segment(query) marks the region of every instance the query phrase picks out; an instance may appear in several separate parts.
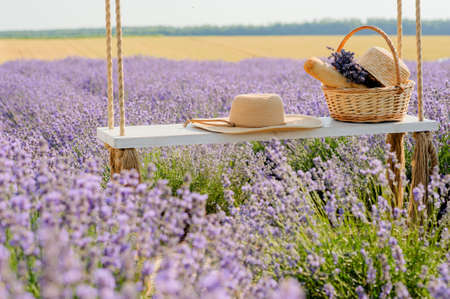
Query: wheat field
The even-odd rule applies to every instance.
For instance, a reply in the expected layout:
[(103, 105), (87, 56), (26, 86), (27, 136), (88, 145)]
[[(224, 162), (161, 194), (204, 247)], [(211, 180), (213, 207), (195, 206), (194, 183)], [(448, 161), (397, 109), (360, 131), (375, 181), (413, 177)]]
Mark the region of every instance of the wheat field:
[[(343, 36), (236, 36), (224, 37), (220, 36), (202, 37), (178, 37), (152, 36), (150, 37), (125, 37), (124, 42), (124, 52), (126, 56), (145, 55), (173, 59), (216, 60), (237, 61), (248, 58), (259, 57), (278, 57), (299, 59), (314, 56), (328, 56), (330, 51), (326, 49), (327, 45), (336, 49)], [(7, 61), (19, 59), (42, 59), (47, 60), (64, 58), (70, 56), (80, 56), (94, 58), (105, 58), (105, 38), (93, 38), (39, 39), (0, 39), (0, 63)], [(449, 56), (450, 42), (450, 36), (423, 36), (423, 54), (425, 60), (434, 60)], [(383, 39), (378, 36), (355, 36), (350, 39), (345, 48), (361, 54), (371, 46), (386, 46)], [(403, 42), (403, 57), (407, 60), (415, 60), (416, 56), (415, 36), (405, 36)], [(396, 41), (395, 35), (391, 40)]]

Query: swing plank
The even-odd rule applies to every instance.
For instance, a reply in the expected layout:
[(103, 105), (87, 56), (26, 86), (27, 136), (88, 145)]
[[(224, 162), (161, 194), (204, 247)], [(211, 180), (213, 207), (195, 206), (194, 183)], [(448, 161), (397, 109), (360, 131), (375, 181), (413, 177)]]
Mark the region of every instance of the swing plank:
[(155, 125), (141, 126), (131, 126), (125, 127), (125, 136), (119, 136), (119, 127), (110, 130), (106, 127), (97, 128), (97, 136), (98, 140), (109, 145), (114, 148), (137, 148), (200, 144), (216, 144), (231, 143), (251, 141), (269, 141), (273, 139), (297, 139), (331, 137), (384, 134), (393, 133), (424, 131), (436, 131), (438, 128), (438, 123), (433, 120), (418, 121), (418, 117), (407, 115), (402, 122), (366, 123), (351, 123), (336, 121), (329, 117), (320, 117), (323, 123), (323, 127), (314, 129), (307, 129), (295, 131), (257, 133), (253, 134), (239, 135), (229, 135), (210, 132), (195, 128), (191, 126), (184, 128), (182, 124)]

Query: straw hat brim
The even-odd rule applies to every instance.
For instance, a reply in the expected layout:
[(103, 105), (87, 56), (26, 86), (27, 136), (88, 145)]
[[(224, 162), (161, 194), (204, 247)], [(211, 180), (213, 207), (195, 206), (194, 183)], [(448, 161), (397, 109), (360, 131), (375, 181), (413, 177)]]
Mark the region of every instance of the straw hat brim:
[[(285, 124), (281, 125), (255, 128), (239, 127), (233, 127), (224, 125), (219, 123), (216, 125), (197, 123), (192, 123), (193, 126), (197, 128), (203, 129), (208, 131), (226, 134), (246, 134), (264, 132), (285, 131), (289, 131), (305, 129), (318, 128), (323, 126), (322, 121), (318, 118), (310, 116), (297, 114), (290, 115), (285, 115)], [(229, 121), (229, 117), (225, 118), (213, 118), (210, 120), (224, 120)]]

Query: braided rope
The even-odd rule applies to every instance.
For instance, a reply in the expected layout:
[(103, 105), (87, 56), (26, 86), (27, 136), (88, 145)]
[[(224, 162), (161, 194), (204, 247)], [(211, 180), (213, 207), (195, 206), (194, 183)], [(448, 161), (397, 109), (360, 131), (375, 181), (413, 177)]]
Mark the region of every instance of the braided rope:
[(122, 29), (121, 25), (120, 4), (120, 0), (116, 0), (116, 17), (117, 45), (118, 67), (118, 78), (119, 100), (120, 124), (120, 136), (125, 136), (125, 115), (124, 92), (124, 84), (123, 67), (122, 44)]
[[(423, 203), (427, 205), (428, 216), (432, 212), (434, 204), (433, 198), (428, 198), (428, 187), (432, 171), (437, 170), (439, 162), (438, 155), (432, 141), (432, 136), (431, 132), (415, 132), (413, 136), (416, 142), (412, 162), (412, 173), (411, 190), (422, 184), (425, 190), (424, 202)], [(418, 117), (421, 122), (424, 118), (423, 111), (423, 85), (422, 62), (421, 23), (420, 0), (416, 0), (416, 35), (417, 57), (417, 75), (418, 87), (417, 91), (418, 95)], [(419, 222), (423, 224), (423, 213), (418, 210), (418, 204), (414, 199), (413, 192), (411, 192), (408, 210), (409, 215), (413, 223)]]
[[(427, 186), (429, 185), (431, 175), (438, 165), (439, 163), (437, 152), (433, 144), (431, 132), (414, 132), (413, 136), (416, 142), (412, 160), (412, 172), (411, 191), (420, 184), (424, 186), (425, 195), (422, 203), (427, 205), (428, 213), (432, 212), (434, 202), (432, 198), (429, 198), (428, 190)], [(419, 204), (414, 200), (413, 191), (410, 194), (410, 200), (408, 210), (410, 216), (413, 221), (418, 221), (423, 217), (422, 213), (419, 213), (418, 208)]]
[(397, 53), (400, 59), (402, 58), (402, 0), (397, 0)]
[(417, 84), (418, 106), (418, 115), (419, 121), (423, 121), (424, 117), (423, 112), (423, 87), (422, 64), (422, 48), (421, 37), (422, 33), (421, 28), (421, 17), (420, 4), (420, 0), (416, 0), (416, 35), (417, 57), (417, 80), (418, 86)]
[[(404, 192), (402, 174), (404, 170), (405, 166), (404, 139), (405, 133), (392, 133), (386, 135), (386, 143), (390, 145), (390, 150), (395, 155), (390, 155), (387, 161), (389, 167), (386, 174), (390, 188), (393, 193), (393, 200), (391, 203), (392, 208), (403, 208), (403, 202)], [(397, 0), (397, 54), (400, 60), (402, 56), (402, 0)], [(390, 177), (392, 173), (393, 177)]]
[(106, 18), (106, 45), (107, 67), (107, 86), (108, 108), (107, 106), (108, 112), (108, 125), (109, 129), (114, 129), (114, 117), (113, 94), (113, 78), (112, 73), (113, 69), (112, 62), (112, 40), (111, 23), (110, 4), (110, 0), (105, 0)]

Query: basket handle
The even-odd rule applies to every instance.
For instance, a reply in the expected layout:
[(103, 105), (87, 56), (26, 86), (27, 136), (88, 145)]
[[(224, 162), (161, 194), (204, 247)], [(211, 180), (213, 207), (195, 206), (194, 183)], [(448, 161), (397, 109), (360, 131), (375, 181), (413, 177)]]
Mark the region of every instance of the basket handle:
[(388, 45), (393, 55), (394, 60), (394, 64), (396, 72), (396, 76), (395, 78), (397, 83), (396, 86), (400, 88), (400, 80), (399, 63), (399, 59), (396, 50), (387, 34), (382, 30), (379, 28), (375, 26), (366, 25), (364, 26), (358, 27), (354, 29), (354, 30), (347, 34), (341, 42), (336, 52), (340, 52), (343, 48), (348, 39), (357, 32), (365, 29), (369, 29), (374, 31), (378, 33), (384, 38)]

